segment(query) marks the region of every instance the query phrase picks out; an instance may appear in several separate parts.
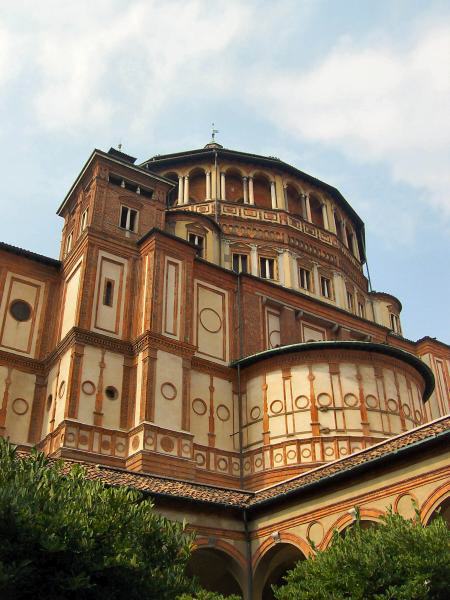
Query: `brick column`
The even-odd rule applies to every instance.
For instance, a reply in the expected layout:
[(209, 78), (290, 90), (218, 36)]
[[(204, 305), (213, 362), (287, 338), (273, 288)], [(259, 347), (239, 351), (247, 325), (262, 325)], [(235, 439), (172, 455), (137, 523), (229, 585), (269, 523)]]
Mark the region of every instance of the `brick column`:
[(78, 418), (78, 414), (79, 400), (84, 350), (84, 345), (77, 343), (73, 347), (71, 353), (71, 359), (68, 378), (68, 387), (66, 403), (64, 414), (64, 418)]
[(40, 441), (42, 430), (43, 419), (45, 404), (45, 400), (47, 385), (47, 378), (44, 376), (36, 375), (35, 387), (32, 407), (31, 412), (28, 436), (28, 442), (34, 444)]

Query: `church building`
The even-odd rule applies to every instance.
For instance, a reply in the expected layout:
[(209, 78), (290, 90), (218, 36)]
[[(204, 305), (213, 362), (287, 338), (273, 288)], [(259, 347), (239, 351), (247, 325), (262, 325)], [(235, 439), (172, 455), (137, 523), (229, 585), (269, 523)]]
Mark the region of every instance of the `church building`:
[(139, 164), (122, 150), (93, 151), (56, 212), (63, 221), (59, 260), (0, 242), (0, 434), (25, 450), (36, 446), (49, 456), (84, 464), (88, 477), (140, 490), (153, 499), (157, 511), (175, 520), (185, 520), (198, 537), (189, 568), (206, 588), (224, 593), (240, 593), (245, 600), (271, 600), (271, 589), (296, 562), (331, 544), (333, 530), (342, 531), (353, 524), (358, 506), (364, 526), (376, 523), (389, 508), (409, 518), (417, 508), (424, 523), (428, 523), (438, 511), (450, 520), (449, 441), (450, 347), (434, 338), (407, 339), (401, 326), (402, 302), (388, 292), (372, 290), (364, 271), (366, 256), (364, 222), (337, 189), (276, 158), (226, 149), (213, 140), (202, 149), (155, 156)]

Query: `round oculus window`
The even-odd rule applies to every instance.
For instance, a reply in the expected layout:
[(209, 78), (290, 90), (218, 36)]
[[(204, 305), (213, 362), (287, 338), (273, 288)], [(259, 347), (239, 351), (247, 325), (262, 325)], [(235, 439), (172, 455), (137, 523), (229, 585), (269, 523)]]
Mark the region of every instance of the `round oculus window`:
[(11, 304), (9, 309), (10, 313), (14, 319), (20, 322), (24, 322), (30, 320), (32, 310), (30, 305), (26, 302), (22, 300), (14, 300)]
[(111, 400), (116, 400), (118, 397), (118, 390), (113, 386), (108, 386), (107, 388), (106, 386), (105, 392), (106, 396)]

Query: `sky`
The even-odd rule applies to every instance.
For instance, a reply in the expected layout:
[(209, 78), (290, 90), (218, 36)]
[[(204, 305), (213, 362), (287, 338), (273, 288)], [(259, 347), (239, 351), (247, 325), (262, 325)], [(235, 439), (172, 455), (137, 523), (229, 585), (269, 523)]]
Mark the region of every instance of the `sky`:
[(17, 0), (0, 2), (0, 170), (2, 182), (0, 240), (49, 256), (57, 257), (62, 220), (54, 213), (94, 147), (106, 150), (121, 143), (124, 151), (143, 161), (153, 155), (203, 147), (209, 141), (212, 121), (219, 131), (217, 140), (227, 148), (277, 157), (337, 187), (365, 222), (368, 261), (373, 289), (394, 294), (403, 304), (402, 320), (404, 336), (414, 340), (426, 335), (450, 342), (450, 2), (437, 0), (103, 0), (70, 2)]

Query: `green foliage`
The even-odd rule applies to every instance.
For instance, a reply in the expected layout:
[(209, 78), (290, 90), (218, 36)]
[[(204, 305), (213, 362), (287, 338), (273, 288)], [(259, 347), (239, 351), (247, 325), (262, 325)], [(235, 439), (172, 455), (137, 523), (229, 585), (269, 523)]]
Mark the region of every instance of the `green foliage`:
[(421, 524), (419, 519), (407, 520), (389, 511), (379, 526), (363, 529), (358, 518), (353, 528), (347, 530), (343, 536), (336, 532), (330, 547), (307, 560), (299, 562), (286, 578), (287, 583), (276, 590), (275, 597), (279, 600), (446, 600), (450, 593), (450, 533), (444, 520), (439, 517), (426, 527)]
[(219, 596), (209, 596), (200, 591), (197, 584), (185, 576), (185, 569), (192, 547), (192, 537), (186, 535), (182, 524), (172, 522), (154, 513), (151, 502), (138, 493), (124, 488), (108, 488), (100, 482), (87, 480), (82, 468), (75, 466), (67, 473), (62, 474), (63, 463), (51, 463), (41, 454), (36, 453), (24, 460), (17, 457), (15, 448), (0, 438), (0, 597), (4, 600), (45, 600), (83, 600), (146, 599), (171, 600), (184, 593), (199, 593), (200, 600), (220, 600)]
[(241, 600), (241, 597), (236, 595), (228, 596), (224, 596), (220, 594), (203, 590), (199, 590), (196, 594), (184, 594), (176, 600)]

